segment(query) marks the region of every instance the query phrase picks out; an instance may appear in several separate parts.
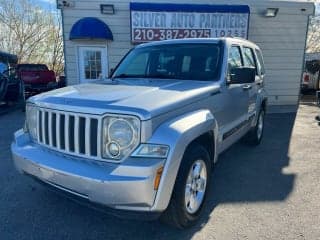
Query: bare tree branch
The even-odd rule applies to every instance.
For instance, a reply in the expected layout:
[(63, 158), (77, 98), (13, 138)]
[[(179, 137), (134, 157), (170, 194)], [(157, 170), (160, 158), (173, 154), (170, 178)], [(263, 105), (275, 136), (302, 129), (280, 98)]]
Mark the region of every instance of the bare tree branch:
[(61, 19), (60, 14), (42, 9), (36, 6), (36, 2), (33, 0), (0, 0), (0, 47), (2, 50), (18, 55), (18, 62), (37, 63), (43, 63), (47, 64), (49, 68), (53, 70), (58, 74), (62, 73), (64, 69), (64, 64)]

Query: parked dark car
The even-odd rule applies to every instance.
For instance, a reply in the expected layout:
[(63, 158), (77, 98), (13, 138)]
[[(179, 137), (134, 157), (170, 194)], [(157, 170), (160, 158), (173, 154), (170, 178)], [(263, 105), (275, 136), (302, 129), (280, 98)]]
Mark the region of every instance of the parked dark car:
[(2, 74), (2, 78), (6, 79), (7, 83), (7, 87), (5, 97), (4, 95), (4, 100), (7, 102), (15, 102), (19, 100), (19, 98), (23, 96), (24, 95), (23, 88), (23, 84), (20, 79), (17, 78), (14, 72), (14, 69), (9, 69), (3, 73)]
[(13, 67), (16, 65), (18, 60), (16, 55), (11, 54), (3, 52), (0, 51), (0, 102), (3, 103), (13, 102), (18, 101), (21, 96), (23, 95), (22, 93), (23, 85), (19, 78), (18, 80)]

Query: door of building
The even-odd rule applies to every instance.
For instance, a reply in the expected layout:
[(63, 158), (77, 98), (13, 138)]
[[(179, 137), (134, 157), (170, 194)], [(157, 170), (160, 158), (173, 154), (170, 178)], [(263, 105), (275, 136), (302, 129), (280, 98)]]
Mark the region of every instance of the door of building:
[(89, 47), (85, 46), (87, 47), (79, 47), (78, 59), (79, 63), (79, 71), (80, 83), (87, 83), (102, 78), (107, 77), (108, 68), (107, 63), (107, 48), (105, 47)]

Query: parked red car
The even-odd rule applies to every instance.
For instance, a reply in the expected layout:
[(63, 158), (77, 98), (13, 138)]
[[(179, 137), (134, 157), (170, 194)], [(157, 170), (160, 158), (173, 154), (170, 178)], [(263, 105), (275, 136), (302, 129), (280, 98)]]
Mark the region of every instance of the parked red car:
[(57, 88), (56, 76), (55, 75), (54, 71), (48, 69), (48, 67), (44, 64), (18, 64), (16, 67), (16, 74), (19, 79), (23, 81), (24, 84), (24, 88), (27, 95), (32, 95), (36, 94)]

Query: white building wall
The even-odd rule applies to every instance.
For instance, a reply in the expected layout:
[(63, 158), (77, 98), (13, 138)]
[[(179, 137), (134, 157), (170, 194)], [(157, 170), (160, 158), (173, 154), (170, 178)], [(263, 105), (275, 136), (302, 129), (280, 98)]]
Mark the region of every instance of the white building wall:
[[(250, 16), (249, 39), (258, 44), (263, 51), (267, 73), (266, 80), (266, 88), (269, 93), (269, 105), (296, 105), (299, 98), (300, 83), (305, 47), (305, 41), (309, 15), (313, 14), (314, 8), (313, 4), (301, 1), (241, 0), (218, 1), (208, 0), (192, 1), (194, 0), (152, 0), (153, 3), (225, 4), (240, 4), (249, 5), (251, 13)], [(66, 73), (68, 84), (71, 85), (79, 83), (77, 55), (77, 46), (82, 45), (107, 45), (109, 69), (114, 68), (129, 49), (133, 47), (131, 43), (129, 0), (92, 1), (76, 0), (74, 8), (66, 8), (62, 10), (63, 17), (65, 46), (66, 68)], [(114, 41), (100, 42), (86, 41), (69, 41), (69, 34), (74, 23), (84, 17), (97, 17), (106, 23), (110, 28), (113, 34)], [(114, 4), (115, 10), (115, 15), (105, 15), (100, 13), (100, 4)], [(267, 18), (263, 17), (263, 12), (269, 7), (273, 7), (280, 8), (277, 17), (273, 18)], [(138, 0), (136, 2), (150, 2)]]

